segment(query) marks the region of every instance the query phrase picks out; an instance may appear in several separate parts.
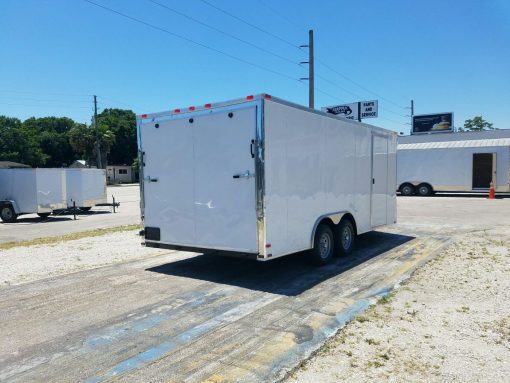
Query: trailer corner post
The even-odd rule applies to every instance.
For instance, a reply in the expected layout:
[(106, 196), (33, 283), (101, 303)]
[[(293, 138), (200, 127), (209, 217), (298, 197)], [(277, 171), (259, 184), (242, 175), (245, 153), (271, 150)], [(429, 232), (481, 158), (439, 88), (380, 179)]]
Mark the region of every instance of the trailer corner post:
[(73, 212), (74, 220), (76, 220), (76, 203), (73, 199)]
[(116, 206), (115, 199), (114, 195), (112, 195), (113, 205), (113, 213), (116, 213)]

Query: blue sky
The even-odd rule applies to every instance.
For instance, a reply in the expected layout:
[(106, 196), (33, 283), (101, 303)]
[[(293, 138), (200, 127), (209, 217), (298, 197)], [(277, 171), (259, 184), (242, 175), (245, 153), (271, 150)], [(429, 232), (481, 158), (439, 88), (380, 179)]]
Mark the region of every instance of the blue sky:
[[(499, 129), (510, 128), (507, 117), (510, 107), (510, 0), (366, 0), (362, 1), (242, 0), (155, 0), (160, 3), (224, 32), (215, 31), (147, 0), (91, 0), (100, 4), (168, 31), (162, 32), (107, 11), (82, 0), (0, 0), (0, 113), (22, 119), (32, 116), (68, 116), (80, 122), (89, 122), (92, 111), (92, 95), (97, 93), (100, 110), (105, 107), (132, 108), (138, 113), (152, 112), (231, 99), (264, 92), (301, 104), (308, 104), (308, 84), (296, 80), (307, 75), (307, 68), (294, 63), (307, 60), (307, 52), (296, 47), (307, 42), (309, 28), (314, 29), (316, 62), (316, 107), (365, 100), (380, 99), (379, 118), (364, 121), (393, 130), (409, 132), (409, 100), (415, 99), (415, 114), (454, 111), (455, 126), (462, 126), (465, 119), (481, 115)], [(210, 6), (206, 1), (257, 27), (257, 29)], [(169, 33), (177, 34), (211, 48), (206, 48), (178, 38)], [(235, 58), (218, 53), (217, 49)]]

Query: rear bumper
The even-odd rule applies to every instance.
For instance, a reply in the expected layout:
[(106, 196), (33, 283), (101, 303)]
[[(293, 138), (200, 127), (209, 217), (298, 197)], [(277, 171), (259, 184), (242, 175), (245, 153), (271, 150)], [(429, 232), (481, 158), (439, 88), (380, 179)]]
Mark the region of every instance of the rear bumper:
[(147, 247), (166, 249), (199, 253), (208, 254), (214, 254), (224, 256), (228, 256), (242, 258), (257, 260), (258, 258), (258, 254), (226, 250), (206, 248), (177, 245), (164, 243), (153, 241), (146, 240), (144, 244)]

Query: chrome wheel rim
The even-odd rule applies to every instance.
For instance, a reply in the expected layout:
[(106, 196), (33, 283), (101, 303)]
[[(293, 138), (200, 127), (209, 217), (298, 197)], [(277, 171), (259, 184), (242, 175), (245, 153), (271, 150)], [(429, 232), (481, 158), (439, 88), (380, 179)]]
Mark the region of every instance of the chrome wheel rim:
[(411, 188), (408, 186), (407, 186), (403, 188), (402, 191), (404, 195), (410, 195), (411, 193)]
[(329, 255), (331, 248), (331, 239), (329, 235), (325, 233), (321, 236), (321, 237), (319, 241), (319, 253), (321, 258), (327, 258)]
[(428, 188), (426, 187), (421, 187), (420, 190), (420, 194), (423, 195), (427, 195), (428, 193)]

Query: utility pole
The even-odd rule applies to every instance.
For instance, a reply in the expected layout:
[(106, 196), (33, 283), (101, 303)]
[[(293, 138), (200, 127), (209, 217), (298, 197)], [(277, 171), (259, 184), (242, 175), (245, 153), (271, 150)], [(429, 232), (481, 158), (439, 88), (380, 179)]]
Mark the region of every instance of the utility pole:
[(411, 134), (413, 130), (413, 124), (414, 108), (414, 100), (411, 100), (411, 108), (410, 106), (411, 112)]
[(301, 45), (300, 47), (309, 47), (309, 60), (305, 62), (301, 62), (301, 64), (309, 64), (309, 74), (308, 78), (301, 78), (301, 80), (309, 80), (309, 108), (314, 109), (314, 57), (313, 34), (313, 30), (309, 30), (309, 41), (308, 45)]
[(97, 125), (97, 96), (95, 95), (93, 96), (94, 100), (94, 120), (93, 118), (94, 125), (93, 123), (96, 136), (96, 146), (95, 144), (96, 150), (96, 154), (97, 168), (102, 170), (102, 166), (101, 151), (99, 139), (100, 139), (99, 133)]

